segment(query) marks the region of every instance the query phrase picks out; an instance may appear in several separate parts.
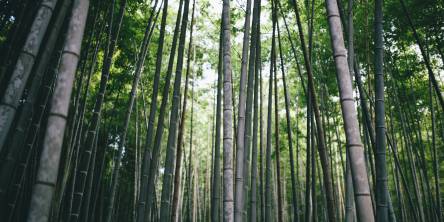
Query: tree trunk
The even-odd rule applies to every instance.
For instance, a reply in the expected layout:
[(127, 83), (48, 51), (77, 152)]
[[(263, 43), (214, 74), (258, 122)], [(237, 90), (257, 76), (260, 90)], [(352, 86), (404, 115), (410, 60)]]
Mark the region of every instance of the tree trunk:
[(301, 21), (297, 4), (296, 0), (293, 0), (296, 16), (301, 44), (307, 73), (308, 81), (308, 89), (310, 92), (310, 96), (316, 122), (317, 134), (318, 140), (318, 150), (320, 157), (324, 178), (324, 184), (326, 191), (327, 204), (328, 216), (330, 222), (336, 222), (336, 216), (334, 208), (334, 202), (333, 187), (329, 163), (328, 156), (326, 149), (326, 144), (324, 140), (324, 131), (320, 115), (320, 113), (315, 90), (312, 70), (312, 66), (310, 60), (305, 44), (304, 36)]
[(230, 0), (223, 0), (222, 24), (223, 34), (223, 74), (224, 78), (223, 109), (223, 220), (226, 222), (234, 222), (233, 189), (233, 118), (232, 95), (232, 85), (231, 80), (232, 76), (231, 57), (231, 35)]
[[(254, 222), (257, 221), (257, 176), (258, 172), (257, 167), (258, 155), (257, 151), (258, 141), (258, 123), (259, 109), (258, 105), (259, 101), (259, 83), (260, 85), (259, 76), (260, 68), (261, 58), (259, 50), (260, 44), (259, 32), (260, 24), (260, 6), (261, 4), (259, 0), (255, 0), (254, 5), (257, 11), (255, 15), (255, 9), (253, 9), (253, 26), (256, 30), (256, 36), (252, 38), (256, 38), (256, 44), (253, 46), (256, 48), (255, 53), (254, 75), (254, 84), (253, 117), (253, 129), (252, 150), (251, 177), (251, 185), (249, 213), (247, 219)], [(257, 19), (255, 23), (255, 18)], [(250, 55), (253, 56), (253, 54)]]
[[(153, 83), (153, 90), (151, 100), (150, 111), (147, 131), (145, 143), (145, 148), (143, 156), (143, 160), (142, 164), (140, 189), (141, 191), (139, 195), (137, 215), (137, 222), (143, 222), (152, 217), (147, 213), (151, 208), (152, 203), (147, 203), (149, 197), (152, 193), (147, 193), (148, 189), (151, 158), (151, 147), (155, 115), (157, 108), (157, 101), (158, 89), (163, 57), (163, 49), (164, 45), (165, 33), (166, 20), (168, 12), (168, 0), (164, 0), (163, 7), (159, 36), (159, 41), (157, 50), (156, 65)], [(177, 22), (176, 20), (176, 27), (174, 36), (177, 36)], [(172, 51), (175, 52), (175, 43), (173, 49)], [(181, 7), (178, 8), (181, 13)], [(179, 14), (178, 17), (180, 17), (180, 12)], [(176, 39), (177, 37), (173, 38)]]
[(338, 81), (341, 101), (341, 105), (347, 142), (347, 146), (350, 157), (350, 164), (354, 187), (358, 221), (374, 221), (374, 214), (370, 194), (370, 190), (365, 163), (363, 148), (360, 137), (357, 117), (357, 113), (355, 107), (353, 95), (353, 91), (346, 57), (341, 24), (339, 16), (337, 4), (335, 0), (327, 0), (326, 5), (331, 38)]
[(388, 203), (387, 199), (388, 195), (386, 161), (386, 152), (385, 133), (386, 129), (385, 124), (384, 91), (384, 87), (383, 66), (384, 68), (383, 55), (384, 46), (383, 37), (383, 0), (375, 0), (375, 51), (374, 49), (375, 56), (375, 112), (376, 150), (375, 155), (376, 177), (376, 188), (375, 192), (376, 196), (376, 220), (382, 222), (388, 221)]
[(294, 170), (295, 168), (294, 160), (293, 141), (291, 127), (292, 127), (291, 122), (291, 117), (289, 105), (289, 94), (287, 88), (286, 76), (285, 72), (283, 54), (281, 41), (279, 23), (277, 24), (278, 38), (278, 45), (279, 49), (280, 65), (282, 76), (284, 95), (286, 115), (287, 132), (289, 152), (290, 166), (290, 172), (292, 192), (292, 203), (294, 215), (293, 221), (298, 222), (298, 208), (297, 199), (296, 192), (297, 194), (296, 182), (296, 178)]
[(181, 166), (182, 160), (182, 156), (183, 136), (185, 129), (185, 125), (187, 104), (187, 100), (189, 81), (189, 76), (191, 71), (190, 63), (191, 65), (192, 47), (193, 47), (192, 40), (192, 28), (194, 24), (194, 11), (195, 3), (193, 0), (193, 7), (191, 23), (190, 34), (190, 39), (188, 45), (187, 60), (186, 75), (183, 104), (181, 111), (181, 117), (179, 125), (179, 129), (177, 141), (176, 160), (175, 170), (174, 177), (174, 186), (172, 204), (172, 213), (171, 211), (172, 217), (171, 222), (177, 222), (177, 215), (179, 203), (180, 178)]
[[(236, 161), (235, 165), (236, 169), (235, 176), (235, 204), (234, 202), (235, 210), (235, 221), (242, 221), (245, 209), (245, 194), (244, 185), (246, 177), (244, 167), (245, 169), (245, 155), (247, 155), (245, 147), (249, 145), (245, 142), (245, 137), (247, 136), (245, 127), (248, 122), (246, 122), (246, 109), (247, 97), (246, 86), (247, 80), (249, 84), (250, 75), (247, 76), (248, 69), (247, 69), (249, 53), (248, 52), (249, 47), (250, 31), (251, 4), (251, 0), (247, 0), (245, 19), (244, 24), (244, 28), (242, 48), (241, 66), (240, 77), (239, 95), (237, 123), (236, 140)], [(252, 45), (250, 49), (255, 49)]]
[(306, 94), (307, 102), (307, 109), (306, 132), (306, 158), (305, 181), (305, 222), (311, 222), (313, 217), (312, 206), (312, 198), (311, 191), (310, 187), (312, 182), (311, 181), (312, 176), (311, 175), (310, 167), (314, 167), (311, 156), (313, 152), (311, 151), (312, 147), (311, 142), (312, 127), (311, 127), (313, 115), (313, 109), (311, 95), (310, 96), (311, 93), (308, 89)]
[(194, 203), (194, 198), (192, 198), (194, 194), (194, 190), (192, 187), (192, 179), (193, 175), (194, 175), (192, 171), (193, 164), (193, 157), (192, 153), (193, 149), (193, 132), (194, 102), (194, 82), (192, 85), (191, 99), (192, 101), (191, 108), (190, 129), (189, 147), (188, 174), (187, 188), (188, 186), (188, 199), (187, 208), (188, 206), (187, 214), (187, 218), (186, 216), (187, 221), (190, 221), (192, 217), (192, 207)]
[(283, 201), (282, 184), (280, 158), (280, 149), (279, 126), (279, 109), (278, 105), (279, 101), (277, 83), (277, 64), (276, 59), (277, 61), (276, 50), (276, 32), (279, 32), (279, 29), (277, 29), (278, 23), (277, 24), (278, 19), (277, 14), (277, 6), (276, 1), (272, 1), (272, 9), (273, 23), (275, 35), (273, 35), (274, 46), (273, 59), (271, 62), (273, 63), (273, 68), (274, 80), (273, 78), (274, 86), (274, 101), (275, 105), (274, 107), (275, 111), (274, 113), (275, 121), (274, 126), (275, 124), (275, 153), (276, 175), (277, 197), (277, 210), (278, 222), (283, 222)]
[[(57, 15), (46, 44), (36, 68), (35, 74), (32, 85), (29, 90), (28, 94), (22, 109), (18, 114), (19, 118), (13, 132), (11, 134), (10, 142), (6, 144), (9, 148), (5, 161), (1, 163), (0, 178), (2, 178), (0, 185), (0, 198), (1, 202), (6, 203), (5, 194), (7, 192), (8, 186), (11, 184), (14, 173), (21, 155), (25, 153), (25, 141), (24, 139), (29, 131), (33, 119), (34, 107), (37, 102), (39, 92), (44, 83), (45, 80), (50, 80), (50, 83), (54, 77), (53, 72), (46, 72), (47, 65), (52, 57), (51, 55), (56, 47), (59, 37), (60, 30), (62, 29), (62, 25), (65, 20), (67, 11), (71, 2), (70, 0), (65, 0)], [(11, 209), (6, 210), (9, 207), (1, 205), (3, 210), (4, 208), (7, 212), (0, 211), (2, 215), (12, 214), (13, 210)]]
[(271, 149), (272, 143), (271, 139), (272, 135), (272, 112), (273, 90), (273, 76), (275, 55), (275, 18), (274, 13), (272, 17), (273, 22), (272, 43), (271, 47), (270, 64), (270, 75), (269, 79), (268, 100), (267, 126), (266, 135), (267, 139), (266, 146), (266, 161), (265, 170), (266, 168), (265, 177), (265, 216), (264, 221), (273, 221), (272, 210), (272, 204), (273, 200), (272, 189), (273, 184), (272, 183), (272, 172), (273, 170), (271, 158)]
[(24, 44), (22, 48), (11, 77), (6, 87), (4, 94), (1, 99), (0, 108), (0, 151), (3, 151), (4, 144), (18, 107), (27, 82), (44, 37), (55, 7), (57, 3), (57, 0), (46, 0), (41, 3), (38, 10)]
[(99, 132), (100, 128), (96, 131), (98, 132), (95, 138), (94, 146), (95, 146), (93, 150), (91, 163), (89, 167), (87, 178), (86, 197), (81, 199), (83, 200), (80, 217), (82, 222), (83, 221), (87, 221), (88, 219), (90, 201), (92, 192), (93, 192), (92, 187), (93, 183), (93, 179), (96, 175), (95, 173), (97, 154), (97, 147)]
[[(179, 11), (177, 15), (176, 22), (175, 30), (174, 30), (172, 46), (168, 64), (167, 71), (165, 79), (165, 83), (162, 94), (162, 99), (156, 131), (152, 153), (149, 169), (149, 173), (147, 178), (147, 192), (145, 195), (147, 199), (146, 203), (147, 208), (145, 212), (145, 218), (151, 218), (151, 206), (154, 202), (155, 190), (155, 186), (157, 178), (158, 169), (160, 154), (160, 149), (163, 135), (164, 127), (164, 123), (168, 101), (169, 94), (170, 84), (173, 68), (177, 42), (179, 34), (179, 30), (181, 22), (183, 5), (183, 0), (181, 0), (179, 6)], [(147, 140), (147, 144), (151, 145), (151, 141)], [(163, 16), (167, 16), (165, 10)], [(164, 17), (162, 17), (162, 22), (164, 21)], [(154, 218), (158, 218), (155, 215)]]
[(244, 145), (243, 172), (243, 176), (244, 180), (243, 187), (243, 203), (244, 205), (242, 222), (248, 220), (248, 207), (247, 203), (249, 203), (248, 199), (249, 195), (250, 181), (250, 156), (251, 144), (252, 124), (253, 112), (252, 114), (254, 84), (257, 84), (254, 80), (255, 76), (256, 56), (257, 45), (260, 40), (258, 37), (259, 15), (259, 11), (260, 3), (254, 0), (252, 30), (252, 34), (250, 48), (250, 52), (248, 72), (247, 97), (246, 103), (245, 122), (245, 131), (243, 141), (244, 139)]
[(77, 67), (84, 30), (89, 7), (89, 0), (76, 0), (73, 6), (72, 17), (69, 24), (64, 51), (61, 60), (61, 65), (59, 69), (58, 78), (52, 100), (51, 113), (48, 118), (47, 131), (45, 135), (44, 143), (38, 171), (37, 180), (34, 186), (30, 207), (30, 212), (28, 216), (28, 221), (48, 221), (50, 208), (54, 190), (54, 186), (56, 182), (64, 131), (66, 124), (66, 119), (68, 112), (70, 98), (74, 79), (74, 75)]
[(220, 158), (220, 153), (221, 121), (222, 97), (223, 75), (223, 41), (223, 24), (221, 21), (219, 40), (218, 68), (217, 91), (216, 112), (215, 135), (214, 142), (215, 140), (214, 149), (213, 174), (212, 178), (212, 182), (211, 209), (211, 221), (218, 222), (220, 218), (220, 211), (219, 213), (220, 205)]
[[(259, 144), (259, 179), (260, 209), (260, 215), (259, 219), (264, 221), (265, 217), (265, 191), (264, 168), (264, 146), (266, 142), (265, 143), (263, 124), (264, 126), (263, 115), (263, 100), (262, 81), (263, 83), (262, 76), (261, 63), (259, 63), (259, 88), (260, 100), (259, 117), (260, 115), (259, 122), (259, 135), (260, 139)], [(261, 62), (261, 44), (258, 44), (258, 58)], [(260, 40), (260, 27), (259, 25), (258, 31), (259, 37), (258, 37)]]
[[(185, 45), (187, 25), (188, 21), (189, 7), (189, 0), (185, 0), (183, 17), (181, 26), (181, 30), (179, 39), (178, 56), (176, 67), (176, 71), (171, 109), (170, 119), (169, 123), (170, 123), (166, 150), (165, 167), (162, 190), (161, 202), (160, 217), (162, 220), (169, 221), (172, 219), (170, 217), (171, 213), (171, 200), (173, 181), (174, 165), (176, 156), (175, 155), (176, 151), (177, 133), (179, 114), (180, 93), (181, 89), (181, 82), (183, 66), (183, 61)], [(190, 35), (190, 45), (192, 41), (192, 37), (193, 25), (191, 22)], [(194, 13), (194, 2), (193, 4), (193, 11)], [(193, 13), (192, 18), (195, 15)]]
[[(80, 168), (77, 170), (76, 177), (76, 182), (73, 203), (73, 209), (71, 213), (70, 218), (73, 222), (77, 221), (80, 214), (82, 199), (85, 188), (87, 173), (91, 160), (91, 155), (94, 148), (94, 142), (100, 120), (101, 112), (106, 91), (107, 82), (109, 78), (110, 70), (112, 63), (112, 56), (114, 52), (122, 23), (126, 4), (126, 0), (121, 0), (117, 23), (113, 34), (112, 31), (113, 27), (112, 22), (113, 16), (110, 16), (109, 27), (108, 32), (109, 36), (106, 56), (103, 63), (102, 72), (99, 91), (95, 102), (94, 109), (89, 128), (84, 144), (85, 148), (81, 155), (81, 158), (79, 164)], [(113, 8), (110, 12), (113, 13)]]
[(432, 145), (433, 169), (433, 174), (435, 178), (435, 194), (436, 210), (438, 218), (438, 222), (442, 220), (441, 204), (440, 187), (439, 163), (439, 157), (438, 150), (436, 146), (436, 120), (434, 108), (433, 97), (432, 83), (430, 79), (429, 82), (429, 102), (431, 117), (432, 138), (432, 142), (431, 147)]
[[(283, 221), (283, 201), (282, 184), (280, 158), (280, 150), (279, 129), (279, 110), (278, 105), (279, 101), (278, 98), (277, 77), (277, 69), (276, 56), (274, 56), (273, 66), (274, 70), (274, 93), (275, 99), (274, 97), (275, 107), (274, 105), (275, 111), (275, 153), (276, 169), (276, 173), (277, 195), (277, 199), (278, 203), (277, 208), (278, 212), (278, 221), (281, 222)], [(276, 11), (276, 6), (275, 9)]]

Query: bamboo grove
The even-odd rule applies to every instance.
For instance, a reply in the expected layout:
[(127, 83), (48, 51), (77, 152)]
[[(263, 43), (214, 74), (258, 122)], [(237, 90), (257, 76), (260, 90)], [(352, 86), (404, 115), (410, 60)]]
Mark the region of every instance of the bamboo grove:
[(57, 222), (178, 221), (278, 221), (310, 222), (314, 221), (347, 222), (444, 221), (442, 178), (444, 173), (444, 4), (442, 0), (245, 0), (1, 0), (0, 11), (0, 221)]

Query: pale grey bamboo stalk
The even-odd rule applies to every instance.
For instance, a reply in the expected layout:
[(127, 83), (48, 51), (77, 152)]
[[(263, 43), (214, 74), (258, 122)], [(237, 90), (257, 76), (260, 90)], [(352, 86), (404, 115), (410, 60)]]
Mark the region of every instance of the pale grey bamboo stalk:
[(57, 3), (57, 0), (43, 0), (40, 5), (23, 47), (20, 53), (11, 77), (7, 85), (6, 90), (1, 99), (0, 106), (0, 151), (2, 151), (8, 133), (20, 102), (20, 100), (34, 64), (49, 23), (53, 13), (53, 11)]
[(235, 188), (235, 221), (242, 221), (242, 217), (244, 212), (244, 197), (245, 199), (244, 190), (244, 172), (245, 147), (244, 143), (245, 139), (244, 135), (245, 131), (245, 124), (247, 96), (246, 88), (247, 78), (247, 66), (249, 54), (250, 25), (251, 9), (251, 0), (247, 0), (246, 11), (244, 25), (244, 31), (242, 51), (239, 93), (238, 114), (237, 124), (236, 147), (236, 169), (235, 181), (236, 179)]
[(40, 158), (40, 162), (36, 182), (34, 186), (30, 206), (30, 210), (27, 221), (32, 222), (41, 222), (48, 221), (52, 198), (54, 193), (55, 185), (57, 180), (58, 168), (60, 161), (60, 157), (69, 104), (73, 86), (74, 75), (76, 70), (79, 59), (80, 52), (89, 6), (89, 0), (75, 0), (73, 4), (72, 15), (68, 28), (65, 44), (61, 58), (61, 64), (59, 69), (58, 78), (51, 102), (51, 106), (48, 118), (47, 128), (43, 143), (43, 150)]
[(330, 30), (330, 36), (333, 49), (333, 54), (335, 62), (340, 99), (346, 137), (347, 148), (350, 156), (350, 166), (352, 175), (355, 197), (357, 215), (358, 221), (369, 222), (373, 222), (375, 219), (371, 200), (369, 183), (366, 169), (363, 146), (361, 141), (355, 104), (355, 100), (353, 97), (353, 91), (344, 43), (341, 22), (337, 2), (336, 0), (326, 0), (327, 17)]
[(223, 75), (224, 79), (223, 86), (224, 91), (223, 96), (223, 222), (234, 222), (233, 189), (233, 118), (232, 95), (232, 86), (231, 79), (232, 75), (231, 62), (231, 44), (230, 39), (231, 35), (230, 12), (230, 0), (223, 0), (223, 10), (222, 14), (223, 30)]
[[(346, 154), (346, 158), (345, 181), (345, 193), (346, 191), (345, 198), (345, 222), (354, 222), (356, 217), (355, 206), (353, 195), (354, 190), (353, 189), (353, 184), (350, 167), (350, 157), (347, 151)], [(347, 26), (348, 34), (348, 62), (350, 74), (350, 78), (352, 79), (354, 75), (354, 71), (353, 67), (354, 63), (354, 40), (353, 35), (354, 37), (353, 16), (353, 0), (348, 0), (348, 28)]]
[(348, 222), (354, 222), (356, 217), (355, 207), (353, 195), (353, 183), (351, 175), (349, 159), (349, 155), (347, 154), (346, 153), (346, 157), (345, 184), (346, 193), (345, 197), (346, 201), (345, 206), (345, 221)]

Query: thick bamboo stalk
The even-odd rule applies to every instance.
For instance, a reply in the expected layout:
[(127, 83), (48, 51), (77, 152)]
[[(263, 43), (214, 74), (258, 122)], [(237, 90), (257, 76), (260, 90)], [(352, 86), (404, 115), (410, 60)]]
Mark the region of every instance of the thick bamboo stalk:
[(1, 99), (0, 108), (0, 151), (4, 149), (4, 144), (18, 107), (27, 82), (34, 64), (42, 42), (44, 37), (55, 7), (57, 3), (57, 0), (45, 0), (40, 3), (39, 8), (33, 22), (23, 47), (22, 48), (17, 61), (11, 77), (6, 87), (4, 94)]
[(223, 220), (226, 222), (233, 222), (234, 218), (233, 177), (234, 179), (233, 170), (233, 127), (232, 86), (231, 48), (231, 29), (230, 6), (230, 0), (223, 0), (222, 18), (223, 26), (223, 74), (224, 78), (223, 108)]
[(364, 152), (360, 137), (356, 110), (354, 102), (352, 85), (347, 61), (342, 32), (342, 28), (336, 0), (326, 0), (326, 6), (330, 30), (330, 34), (333, 50), (341, 101), (341, 105), (344, 122), (347, 146), (347, 152), (349, 152), (350, 158), (352, 176), (353, 180), (358, 221), (375, 221), (370, 194), (370, 190), (366, 168), (364, 158)]
[(64, 132), (74, 78), (74, 74), (76, 70), (87, 16), (89, 7), (89, 0), (75, 0), (73, 7), (72, 16), (69, 25), (64, 51), (62, 58), (55, 90), (52, 99), (50, 114), (48, 118), (47, 131), (45, 136), (42, 154), (38, 171), (36, 184), (34, 186), (30, 207), (30, 211), (27, 221), (34, 222), (43, 222), (48, 221), (49, 213), (54, 190), (55, 183), (56, 183)]
[[(51, 55), (56, 47), (57, 42), (62, 24), (66, 17), (66, 13), (70, 4), (71, 0), (65, 0), (58, 13), (55, 21), (48, 38), (48, 43), (46, 44), (41, 56), (41, 60), (36, 65), (36, 69), (33, 81), (34, 81), (28, 92), (28, 95), (20, 112), (18, 113), (19, 117), (9, 143), (7, 144), (10, 148), (7, 153), (7, 156), (5, 161), (1, 163), (0, 178), (3, 178), (0, 182), (0, 198), (4, 204), (7, 200), (3, 198), (7, 191), (8, 186), (12, 182), (11, 178), (16, 170), (20, 155), (25, 153), (25, 141), (24, 139), (29, 131), (33, 118), (33, 108), (38, 99), (39, 91), (44, 84), (45, 79), (54, 79), (53, 72), (46, 72), (47, 65), (52, 57)], [(8, 207), (4, 206), (1, 208), (7, 211), (3, 214), (3, 210), (0, 211), (3, 215), (11, 214), (13, 213), (12, 209), (7, 210)]]

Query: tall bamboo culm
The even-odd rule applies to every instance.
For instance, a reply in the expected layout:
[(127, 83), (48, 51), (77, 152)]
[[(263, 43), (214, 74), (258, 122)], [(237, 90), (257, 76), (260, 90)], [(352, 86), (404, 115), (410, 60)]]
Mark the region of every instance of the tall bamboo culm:
[(75, 0), (73, 5), (71, 17), (69, 24), (67, 35), (59, 69), (58, 78), (52, 99), (50, 111), (48, 118), (47, 128), (43, 144), (43, 149), (40, 161), (36, 182), (34, 186), (30, 205), (30, 209), (27, 221), (32, 222), (45, 222), (49, 220), (49, 216), (52, 198), (54, 193), (54, 188), (57, 180), (58, 168), (60, 161), (60, 157), (69, 105), (75, 73), (79, 59), (80, 52), (89, 6), (89, 0)]

